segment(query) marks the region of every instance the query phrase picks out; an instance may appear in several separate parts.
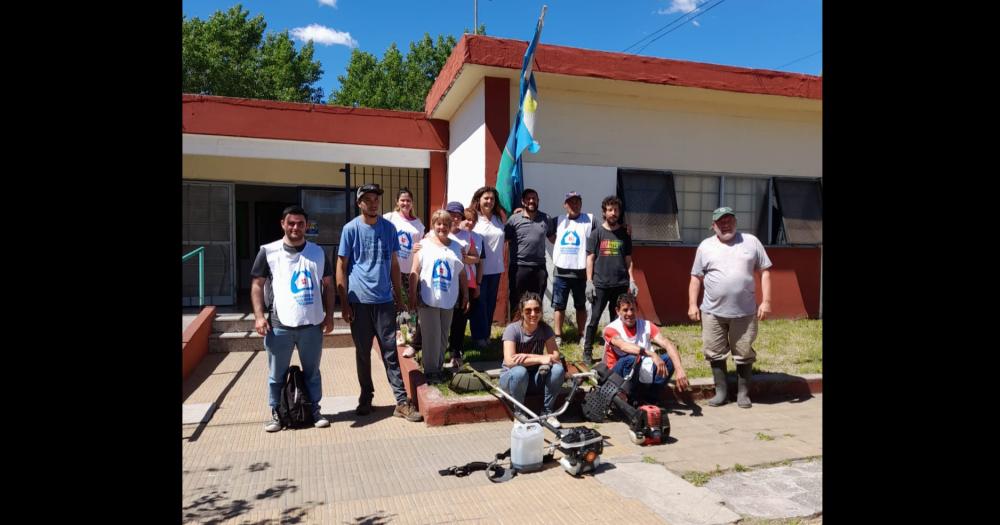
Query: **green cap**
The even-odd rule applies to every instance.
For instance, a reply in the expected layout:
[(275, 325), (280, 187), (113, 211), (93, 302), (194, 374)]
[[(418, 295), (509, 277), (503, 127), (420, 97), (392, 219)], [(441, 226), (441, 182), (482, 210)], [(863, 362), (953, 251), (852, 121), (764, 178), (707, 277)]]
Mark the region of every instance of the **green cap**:
[(712, 218), (713, 222), (717, 221), (722, 217), (726, 215), (735, 215), (731, 207), (720, 207), (713, 211)]

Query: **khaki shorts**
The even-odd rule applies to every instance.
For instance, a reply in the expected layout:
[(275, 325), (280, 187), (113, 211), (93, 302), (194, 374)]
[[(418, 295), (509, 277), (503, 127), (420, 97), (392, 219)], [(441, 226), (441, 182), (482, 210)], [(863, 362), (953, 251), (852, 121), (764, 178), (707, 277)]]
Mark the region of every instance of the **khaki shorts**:
[(708, 313), (702, 312), (702, 328), (703, 350), (706, 360), (710, 361), (725, 360), (732, 352), (735, 364), (750, 364), (756, 360), (756, 354), (751, 345), (757, 337), (758, 324), (756, 315), (751, 315), (739, 318), (732, 318), (718, 317)]

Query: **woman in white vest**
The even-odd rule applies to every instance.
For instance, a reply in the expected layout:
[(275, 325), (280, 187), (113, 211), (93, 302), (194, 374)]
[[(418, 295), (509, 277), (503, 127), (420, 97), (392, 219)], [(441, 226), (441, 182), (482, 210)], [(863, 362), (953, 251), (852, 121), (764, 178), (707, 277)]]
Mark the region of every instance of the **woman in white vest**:
[(497, 189), (491, 186), (483, 186), (475, 192), (469, 207), (476, 211), (478, 218), (473, 231), (483, 236), (484, 252), (480, 296), (476, 309), (470, 316), (470, 329), (472, 337), (478, 347), (484, 348), (490, 336), (501, 276), (507, 270), (504, 260), (504, 224), (507, 218), (505, 212), (499, 205)]
[(556, 221), (556, 235), (552, 252), (555, 269), (553, 274), (552, 295), (552, 306), (554, 310), (554, 327), (557, 346), (562, 346), (562, 327), (570, 294), (572, 294), (576, 314), (577, 330), (583, 347), (583, 334), (587, 321), (587, 302), (585, 297), (587, 252), (586, 243), (594, 224), (592, 214), (581, 214), (582, 198), (578, 192), (572, 191), (565, 194), (564, 207), (567, 213), (559, 216)]
[(429, 385), (441, 382), (444, 356), (453, 310), (458, 300), (463, 310), (468, 311), (468, 291), (461, 244), (449, 237), (452, 224), (451, 215), (445, 210), (438, 210), (431, 217), (432, 234), (420, 241), (420, 251), (415, 255), (409, 278), (410, 289), (418, 291), (409, 297), (409, 310), (417, 310), (423, 338), (423, 367)]
[[(410, 272), (413, 260), (413, 248), (424, 237), (426, 229), (421, 220), (414, 215), (412, 193), (405, 187), (398, 191), (396, 207), (394, 211), (386, 213), (383, 217), (395, 226), (399, 243), (399, 250), (397, 254), (401, 276), (407, 276)], [(406, 300), (413, 295), (409, 287), (409, 279), (403, 278), (403, 286)], [(402, 355), (404, 357), (413, 357), (415, 352), (413, 346), (407, 346)], [(420, 340), (418, 334), (413, 334), (414, 345), (418, 345)]]

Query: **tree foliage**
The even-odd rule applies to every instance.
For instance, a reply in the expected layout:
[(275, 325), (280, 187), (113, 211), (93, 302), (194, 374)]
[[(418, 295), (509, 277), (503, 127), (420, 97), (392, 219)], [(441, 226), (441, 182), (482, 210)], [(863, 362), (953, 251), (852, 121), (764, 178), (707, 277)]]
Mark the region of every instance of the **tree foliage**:
[(393, 42), (380, 60), (370, 53), (357, 49), (353, 50), (345, 75), (337, 76), (341, 86), (331, 94), (328, 103), (348, 106), (417, 111), (423, 111), (426, 97), (437, 76), (457, 42), (453, 36), (440, 35), (434, 41), (426, 32), (422, 39), (409, 45), (409, 52), (404, 56)]
[(323, 89), (313, 86), (323, 74), (320, 62), (313, 60), (314, 44), (310, 40), (297, 51), (287, 32), (265, 34), (266, 24), (262, 14), (251, 18), (240, 3), (226, 11), (217, 11), (207, 20), (182, 18), (182, 92), (190, 93), (299, 102), (322, 103)]

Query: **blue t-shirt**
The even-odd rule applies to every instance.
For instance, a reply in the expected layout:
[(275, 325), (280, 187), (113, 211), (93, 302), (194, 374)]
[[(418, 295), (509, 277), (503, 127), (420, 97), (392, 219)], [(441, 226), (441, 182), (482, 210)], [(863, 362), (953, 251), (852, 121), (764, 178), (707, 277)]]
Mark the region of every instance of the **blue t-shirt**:
[(381, 304), (393, 301), (391, 278), (390, 279), (392, 255), (399, 251), (399, 243), (394, 225), (380, 216), (374, 226), (364, 223), (363, 216), (358, 216), (352, 220), (343, 228), (338, 249), (338, 256), (347, 257), (348, 291), (348, 301), (354, 303)]

